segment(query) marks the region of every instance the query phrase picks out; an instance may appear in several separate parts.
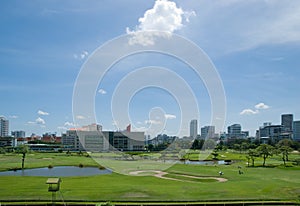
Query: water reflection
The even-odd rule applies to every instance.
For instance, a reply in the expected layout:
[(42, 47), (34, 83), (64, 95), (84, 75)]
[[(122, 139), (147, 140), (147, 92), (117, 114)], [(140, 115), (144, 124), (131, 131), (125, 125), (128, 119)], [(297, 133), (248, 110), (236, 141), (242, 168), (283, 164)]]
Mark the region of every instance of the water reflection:
[(59, 176), (60, 177), (81, 176), (88, 176), (97, 175), (110, 174), (111, 170), (106, 169), (100, 170), (99, 168), (95, 167), (83, 167), (83, 168), (72, 166), (57, 166), (59, 167), (54, 167), (50, 169), (48, 167), (42, 168), (29, 169), (12, 171), (8, 171), (0, 172), (0, 176), (40, 176), (51, 177), (55, 177)]

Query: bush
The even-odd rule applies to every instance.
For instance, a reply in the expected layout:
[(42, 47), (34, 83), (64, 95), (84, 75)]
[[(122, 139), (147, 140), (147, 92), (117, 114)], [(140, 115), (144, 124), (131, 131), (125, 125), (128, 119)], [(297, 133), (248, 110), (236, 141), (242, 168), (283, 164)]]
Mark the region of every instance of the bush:
[(48, 169), (52, 169), (53, 167), (54, 166), (50, 164), (49, 166), (48, 164)]
[(0, 154), (5, 154), (6, 152), (4, 148), (0, 147)]
[(21, 168), (15, 167), (9, 169), (10, 171), (14, 171), (21, 170)]
[(103, 166), (101, 165), (100, 164), (98, 168), (101, 170), (105, 170), (106, 168)]
[(81, 168), (84, 166), (81, 162), (79, 165), (80, 169)]

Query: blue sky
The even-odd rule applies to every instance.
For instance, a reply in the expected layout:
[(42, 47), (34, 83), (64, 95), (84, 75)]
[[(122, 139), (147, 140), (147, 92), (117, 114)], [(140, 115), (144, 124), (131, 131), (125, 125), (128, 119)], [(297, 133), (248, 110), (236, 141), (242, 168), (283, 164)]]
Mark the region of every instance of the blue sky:
[[(225, 126), (239, 122), (244, 130), (250, 130), (251, 135), (264, 122), (280, 123), (280, 114), (285, 113), (293, 113), (295, 119), (300, 119), (300, 86), (298, 78), (300, 77), (300, 2), (291, 0), (253, 0), (245, 1), (239, 0), (201, 1), (197, 0), (183, 1), (144, 1), (138, 0), (92, 1), (33, 1), (10, 0), (1, 2), (0, 11), (1, 36), (0, 41), (0, 90), (1, 94), (0, 114), (10, 120), (10, 130), (25, 130), (27, 135), (34, 133), (55, 132), (59, 134), (74, 125), (77, 117), (73, 117), (72, 110), (73, 89), (82, 66), (99, 46), (119, 36), (149, 29), (156, 29), (180, 35), (196, 43), (209, 57), (214, 64), (223, 83), (227, 101)], [(211, 112), (209, 95), (203, 83), (181, 62), (165, 55), (153, 54), (142, 54), (126, 58), (113, 66), (99, 87), (95, 97), (97, 121), (106, 129), (124, 128), (124, 125), (115, 126), (118, 120), (114, 120), (109, 112), (112, 95), (116, 86), (126, 74), (139, 68), (155, 65), (173, 70), (190, 84), (198, 101), (200, 113), (200, 126), (209, 125)], [(149, 88), (140, 91), (132, 98), (129, 104), (130, 122), (136, 130), (147, 129), (151, 124), (169, 135), (189, 134), (188, 123), (180, 128), (180, 107), (170, 93), (157, 88)], [(161, 122), (154, 117), (156, 113), (165, 117), (165, 126), (159, 126)]]

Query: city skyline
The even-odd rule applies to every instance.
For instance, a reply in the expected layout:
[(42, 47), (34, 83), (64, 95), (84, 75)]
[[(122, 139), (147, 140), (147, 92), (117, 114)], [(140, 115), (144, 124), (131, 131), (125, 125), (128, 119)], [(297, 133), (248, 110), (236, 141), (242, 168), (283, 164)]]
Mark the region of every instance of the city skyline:
[[(214, 125), (198, 125), (197, 120), (193, 118), (190, 122), (189, 127), (190, 131), (189, 135), (183, 136), (178, 136), (179, 138), (184, 137), (191, 137), (194, 139), (199, 137), (204, 138), (208, 138), (219, 139), (222, 135), (226, 134), (228, 138), (234, 137), (235, 138), (240, 138), (244, 139), (250, 137), (257, 138), (261, 138), (260, 130), (266, 127), (274, 127), (281, 128), (283, 133), (289, 133), (289, 138), (296, 140), (299, 140), (300, 137), (299, 132), (300, 120), (294, 119), (294, 114), (281, 114), (281, 123), (268, 122), (264, 122), (255, 130), (255, 135), (250, 135), (249, 131), (237, 122), (229, 125), (226, 125), (226, 129), (222, 131), (216, 132)], [(30, 137), (30, 135), (25, 135), (26, 131), (20, 130), (9, 130), (9, 121), (4, 117), (0, 117), (0, 126), (1, 132), (5, 131), (4, 135), (0, 135), (0, 137), (11, 136), (21, 138)], [(110, 130), (102, 130), (102, 125), (95, 123), (90, 124), (81, 126), (82, 127), (75, 127), (67, 129), (65, 133), (61, 133), (61, 135), (65, 135), (69, 131), (104, 131), (106, 132)], [(126, 128), (114, 130), (111, 130), (111, 132), (131, 132), (131, 123)], [(36, 134), (32, 133), (31, 135), (41, 136), (48, 135), (57, 135), (57, 132), (45, 132), (45, 131), (41, 134)], [(153, 136), (146, 134), (145, 135), (146, 140), (150, 138), (152, 139), (161, 135), (170, 135), (166, 133), (158, 133)], [(132, 131), (135, 132), (145, 132), (143, 131)]]
[[(59, 4), (49, 1), (38, 3), (31, 1), (22, 2), (16, 1), (1, 2), (0, 23), (3, 29), (0, 47), (0, 75), (2, 99), (0, 103), (0, 116), (4, 116), (9, 120), (10, 131), (23, 130), (28, 134), (35, 133), (40, 135), (46, 132), (63, 132), (72, 127), (76, 127), (75, 119), (82, 119), (87, 117), (72, 114), (72, 103), (73, 89), (82, 66), (98, 47), (119, 36), (149, 29), (157, 29), (180, 35), (194, 42), (206, 53), (215, 66), (224, 87), (226, 98), (226, 118), (222, 131), (226, 131), (227, 126), (236, 123), (241, 124), (243, 129), (250, 131), (250, 135), (254, 136), (257, 129), (265, 122), (280, 124), (280, 114), (294, 114), (294, 120), (300, 120), (300, 97), (298, 93), (300, 86), (296, 78), (300, 76), (300, 60), (298, 56), (300, 49), (300, 18), (298, 14), (300, 2), (294, 1), (220, 1), (216, 2), (195, 0), (186, 2), (161, 0), (143, 2), (134, 0), (129, 2), (118, 1), (106, 2), (91, 1), (88, 3), (63, 1)], [(166, 55), (150, 54), (132, 55), (115, 64), (95, 93), (97, 123), (101, 124), (104, 130), (116, 130), (125, 126), (112, 119), (110, 113), (110, 103), (116, 85), (122, 80), (123, 76), (139, 68), (152, 65), (171, 69), (184, 79), (194, 91), (200, 110), (198, 125), (211, 125), (211, 102), (205, 85), (185, 64)], [(179, 131), (188, 136), (190, 131), (187, 123), (180, 129), (181, 112), (175, 98), (167, 91), (157, 88), (150, 88), (139, 91), (132, 99), (129, 105), (130, 121), (133, 130), (143, 130), (155, 125), (168, 135), (178, 135)], [(162, 108), (164, 121), (148, 114), (156, 107)], [(160, 17), (164, 17), (170, 22), (155, 22)], [(159, 10), (160, 6), (164, 6), (165, 12)], [(170, 13), (174, 18), (166, 18)], [(216, 132), (220, 132), (221, 128), (216, 128)]]

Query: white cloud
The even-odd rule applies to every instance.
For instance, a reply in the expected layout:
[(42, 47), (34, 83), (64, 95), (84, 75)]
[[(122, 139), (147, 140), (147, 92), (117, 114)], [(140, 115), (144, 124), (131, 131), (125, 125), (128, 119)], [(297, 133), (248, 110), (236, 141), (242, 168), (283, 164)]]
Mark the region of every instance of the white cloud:
[(104, 89), (99, 89), (98, 92), (99, 93), (103, 95), (107, 93)]
[[(136, 44), (140, 44), (144, 46), (150, 45), (154, 45), (155, 36), (160, 36), (167, 37), (173, 33), (174, 31), (179, 30), (183, 27), (183, 17), (185, 17), (185, 21), (189, 23), (189, 17), (195, 15), (194, 11), (187, 12), (182, 10), (181, 8), (177, 7), (176, 3), (171, 1), (165, 0), (156, 0), (154, 6), (150, 9), (145, 12), (143, 17), (139, 18), (139, 25), (136, 26), (136, 29), (131, 31), (128, 27), (126, 30), (127, 34), (131, 34), (132, 36), (129, 41), (130, 45)], [(159, 32), (167, 32), (164, 34)], [(149, 31), (153, 31), (150, 34)]]
[(69, 128), (62, 126), (58, 126), (57, 129), (60, 130), (67, 130)]
[(83, 51), (79, 54), (73, 54), (73, 57), (76, 59), (82, 60), (86, 58), (89, 54), (87, 51)]
[(74, 127), (76, 125), (74, 123), (70, 122), (68, 122), (68, 121), (64, 123), (64, 126), (69, 127)]
[(58, 126), (57, 129), (62, 130), (67, 130), (71, 127), (75, 127), (75, 124), (71, 122), (68, 122), (68, 121), (64, 123), (64, 126)]
[(148, 10), (145, 12), (143, 17), (138, 20), (140, 24), (139, 23), (138, 29), (142, 31), (164, 31), (172, 33), (176, 30), (180, 29), (182, 26), (182, 16), (184, 13), (182, 9), (177, 7), (176, 3), (166, 0), (157, 0), (155, 3), (153, 8)]
[(14, 119), (20, 118), (16, 115), (10, 115), (9, 118)]
[(38, 114), (41, 115), (45, 115), (43, 116), (49, 115), (49, 113), (44, 111), (38, 110)]
[(168, 119), (176, 119), (176, 116), (171, 114), (165, 114), (165, 118)]
[(44, 125), (45, 124), (45, 120), (39, 117), (35, 120), (36, 125), (37, 124), (41, 124)]
[(240, 115), (252, 115), (260, 113), (258, 112), (260, 111), (256, 110), (255, 111), (251, 109), (244, 109), (241, 113), (240, 111)]
[(255, 108), (258, 109), (267, 109), (271, 108), (267, 105), (263, 103), (257, 103), (259, 104), (255, 105)]
[(150, 124), (157, 125), (162, 124), (160, 121), (154, 120), (145, 120), (145, 124)]
[(258, 114), (260, 109), (261, 110), (269, 109), (270, 107), (264, 103), (259, 103), (255, 105), (255, 109), (257, 110), (248, 109), (244, 109), (241, 113), (240, 111), (240, 115), (251, 115)]

